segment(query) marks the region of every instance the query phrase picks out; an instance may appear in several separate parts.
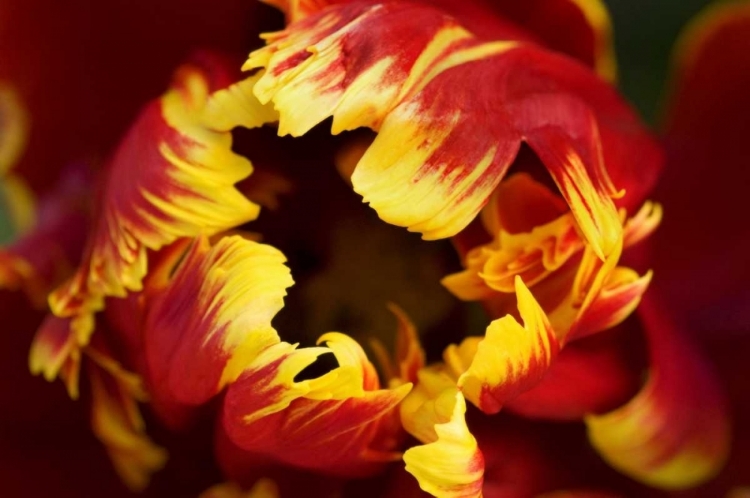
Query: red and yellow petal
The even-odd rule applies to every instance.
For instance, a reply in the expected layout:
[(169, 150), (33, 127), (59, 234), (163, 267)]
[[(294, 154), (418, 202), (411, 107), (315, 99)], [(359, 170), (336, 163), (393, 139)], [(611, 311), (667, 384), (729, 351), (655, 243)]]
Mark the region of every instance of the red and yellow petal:
[[(252, 455), (328, 474), (353, 477), (371, 475), (401, 456), (396, 447), (384, 447), (380, 424), (390, 422), (390, 415), (412, 387), (409, 383), (391, 390), (365, 390), (364, 387), (374, 370), (355, 341), (342, 334), (327, 334), (321, 338), (329, 347), (300, 348), (283, 342), (269, 347), (247, 366), (242, 375), (228, 388), (223, 407), (222, 421), (224, 429), (232, 442)], [(320, 377), (307, 380), (297, 380), (299, 375), (321, 355), (333, 352), (339, 366)], [(396, 445), (397, 441), (392, 434), (387, 439)]]
[(519, 313), (524, 322), (523, 326), (510, 315), (493, 321), (487, 329), (484, 338), (478, 341), (474, 338), (466, 339), (474, 346), (455, 349), (446, 351), (445, 360), (449, 367), (458, 378), (458, 386), (469, 401), (486, 413), (497, 413), (506, 401), (533, 387), (541, 381), (557, 354), (560, 346), (558, 340), (543, 311), (521, 279), (517, 276), (516, 287)]
[[(585, 235), (602, 257), (611, 251), (622, 230), (611, 196), (616, 195), (603, 164), (617, 168), (625, 163), (619, 154), (627, 144), (652, 149), (655, 145), (614, 91), (583, 67), (535, 47), (511, 42), (483, 43), (440, 11), (423, 5), (401, 3), (371, 4), (353, 3), (329, 8), (268, 37), (268, 46), (250, 55), (246, 68), (264, 67), (266, 71), (253, 90), (262, 102), (273, 102), (280, 115), (279, 133), (298, 135), (333, 115), (333, 133), (364, 126), (380, 132), (351, 175), (353, 186), (385, 221), (419, 231), (428, 239), (447, 237), (461, 230), (475, 217), (515, 157), (522, 140), (528, 142), (542, 158), (565, 195)], [(388, 36), (377, 36), (378, 30), (388, 28)]]
[(256, 217), (259, 209), (237, 191), (234, 184), (251, 174), (252, 167), (245, 158), (234, 153), (226, 116), (218, 120), (216, 109), (226, 107), (224, 100), (236, 92), (221, 89), (229, 84), (231, 72), (218, 60), (205, 56), (177, 70), (171, 89), (143, 110), (112, 158), (98, 203), (98, 212), (83, 261), (76, 274), (50, 296), (50, 307), (59, 316), (86, 315), (102, 309), (104, 296), (124, 296), (126, 291), (140, 291), (147, 268), (147, 249), (155, 250), (180, 238), (215, 233), (241, 224)]
[(533, 388), (508, 401), (505, 407), (508, 411), (530, 418), (553, 420), (582, 420), (586, 415), (611, 411), (627, 402), (641, 387), (643, 361), (632, 352), (633, 348), (628, 340), (632, 336), (626, 334), (627, 330), (598, 336), (582, 341), (578, 341), (568, 344), (562, 349), (542, 381)]
[(270, 246), (247, 240), (239, 236), (222, 237), (214, 246), (204, 238), (195, 239), (175, 269), (165, 268), (173, 274), (163, 289), (147, 289), (146, 313), (142, 332), (150, 382), (158, 397), (189, 405), (203, 404), (237, 378), (245, 367), (266, 348), (279, 342), (278, 335), (271, 325), (271, 320), (282, 307), (286, 290), (293, 282), (283, 254)]
[(78, 398), (79, 392), (78, 382), (81, 363), (81, 354), (75, 334), (71, 328), (71, 320), (49, 314), (40, 326), (32, 342), (29, 354), (29, 369), (33, 375), (42, 375), (48, 381), (53, 381), (60, 375), (64, 379), (69, 396), (74, 399)]
[(404, 427), (423, 444), (411, 448), (404, 453), (405, 469), (414, 476), (423, 490), (437, 497), (482, 497), (484, 466), (484, 458), (465, 422), (466, 403), (463, 395), (448, 376), (433, 367), (420, 371), (420, 382), (415, 389), (402, 404), (401, 415)]
[(163, 467), (167, 458), (166, 452), (152, 442), (145, 432), (145, 426), (138, 409), (137, 402), (129, 388), (121, 384), (116, 377), (111, 377), (103, 370), (92, 364), (89, 372), (92, 399), (91, 418), (92, 428), (95, 435), (105, 446), (116, 471), (125, 484), (134, 491), (142, 490), (146, 487), (152, 474)]
[(722, 467), (728, 455), (730, 443), (730, 432), (727, 409), (719, 383), (708, 365), (685, 336), (681, 334), (663, 308), (657, 303), (646, 300), (640, 314), (649, 342), (651, 361), (651, 369), (647, 383), (637, 395), (625, 405), (605, 414), (588, 416), (585, 420), (592, 445), (607, 462), (620, 471), (651, 486), (667, 489), (681, 489), (695, 486), (713, 477)]

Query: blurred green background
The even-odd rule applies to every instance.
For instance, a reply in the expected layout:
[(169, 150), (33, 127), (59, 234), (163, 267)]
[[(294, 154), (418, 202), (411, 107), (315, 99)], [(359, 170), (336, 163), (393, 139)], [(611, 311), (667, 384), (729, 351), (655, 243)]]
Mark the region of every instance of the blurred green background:
[[(643, 118), (653, 125), (658, 123), (658, 110), (668, 72), (668, 64), (673, 44), (681, 29), (694, 15), (711, 2), (707, 0), (605, 0), (613, 19), (615, 43), (619, 66), (619, 83), (622, 90), (627, 97), (639, 110)], [(5, 208), (4, 199), (0, 198), (0, 243), (5, 243), (13, 238), (13, 229)]]
[(669, 60), (673, 45), (680, 31), (691, 18), (703, 8), (712, 2), (708, 0), (604, 0), (610, 11), (613, 20), (615, 44), (619, 66), (619, 80), (622, 91), (640, 111), (643, 118), (652, 124), (658, 123), (658, 111), (665, 81), (668, 74)]

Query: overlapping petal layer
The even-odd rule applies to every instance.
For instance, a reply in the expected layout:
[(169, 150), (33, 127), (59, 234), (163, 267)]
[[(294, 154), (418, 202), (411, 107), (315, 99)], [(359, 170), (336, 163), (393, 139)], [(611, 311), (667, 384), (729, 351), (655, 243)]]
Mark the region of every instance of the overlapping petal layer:
[(283, 254), (270, 246), (249, 241), (239, 236), (222, 237), (213, 247), (205, 238), (197, 239), (190, 247), (164, 287), (160, 289), (156, 283), (146, 290), (149, 295), (143, 329), (145, 351), (151, 383), (179, 404), (198, 405), (204, 403), (237, 378), (244, 367), (266, 348), (279, 342), (278, 334), (271, 326), (271, 320), (282, 307), (286, 290), (293, 282)]
[[(613, 90), (582, 66), (533, 46), (508, 41), (483, 43), (443, 12), (422, 5), (401, 2), (378, 4), (356, 3), (331, 7), (288, 27), (285, 31), (266, 36), (270, 45), (252, 54), (244, 68), (267, 68), (253, 90), (262, 102), (273, 102), (280, 115), (279, 133), (300, 135), (329, 116), (333, 116), (333, 133), (364, 126), (380, 132), (360, 161), (351, 178), (355, 189), (386, 221), (422, 232), (427, 239), (454, 235), (475, 216), (511, 164), (522, 140), (529, 144), (542, 159), (565, 196), (581, 228), (601, 257), (612, 250), (621, 230), (611, 197), (617, 194), (607, 176), (604, 164), (614, 170), (626, 165), (621, 153), (627, 145), (644, 148), (644, 168), (657, 169), (659, 159), (654, 144)], [(377, 36), (378, 31), (387, 29), (387, 36)]]
[[(629, 268), (617, 266), (621, 251), (619, 247), (602, 262), (579, 235), (578, 225), (557, 196), (525, 174), (517, 174), (501, 184), (482, 214), (482, 223), (493, 241), (467, 250), (463, 235), (456, 241), (460, 251), (464, 252), (464, 271), (445, 277), (442, 282), (454, 295), (465, 300), (482, 300), (492, 316), (499, 316), (510, 311), (513, 304), (511, 282), (517, 277), (523, 278), (526, 284), (533, 287), (536, 296), (547, 313), (558, 339), (568, 341), (598, 332), (618, 324), (634, 310), (651, 279), (651, 272), (641, 276)], [(661, 207), (657, 204), (646, 202), (637, 213), (624, 224), (622, 246), (636, 244), (652, 233), (661, 221)]]
[[(97, 205), (97, 215), (83, 260), (76, 274), (50, 296), (51, 309), (59, 316), (76, 316), (89, 321), (86, 316), (101, 309), (105, 295), (123, 297), (127, 291), (138, 291), (147, 269), (147, 250), (160, 248), (181, 237), (215, 233), (243, 223), (257, 216), (258, 206), (250, 202), (235, 189), (234, 184), (251, 173), (252, 168), (248, 160), (232, 151), (232, 140), (227, 117), (216, 112), (216, 108), (226, 108), (226, 100), (240, 94), (232, 88), (219, 92), (231, 82), (232, 73), (222, 61), (206, 55), (178, 69), (170, 90), (143, 110), (109, 163), (105, 180)], [(244, 109), (242, 96), (236, 108)], [(86, 327), (81, 325), (82, 336), (86, 335)]]
[[(348, 476), (366, 476), (382, 468), (384, 464), (399, 459), (397, 433), (383, 434), (380, 427), (411, 389), (411, 384), (380, 391), (375, 371), (356, 342), (343, 334), (329, 333), (320, 338), (328, 347), (301, 348), (282, 342), (265, 350), (228, 389), (223, 407), (223, 426), (232, 441), (239, 447), (255, 455), (328, 474)], [(320, 377), (308, 380), (297, 380), (298, 376), (321, 355), (332, 352), (339, 366)]]
[(646, 300), (638, 311), (649, 342), (651, 365), (648, 381), (639, 393), (625, 405), (605, 414), (585, 418), (591, 443), (608, 463), (622, 472), (652, 486), (669, 489), (678, 489), (696, 486), (714, 476), (722, 466), (728, 454), (730, 439), (728, 416), (721, 388), (711, 368), (698, 353), (687, 337), (682, 334), (660, 303)]
[(543, 311), (520, 277), (516, 277), (516, 292), (518, 300), (518, 309), (524, 325), (520, 325), (516, 319), (509, 315), (491, 322), (483, 339), (468, 338), (459, 346), (449, 346), (444, 356), (448, 366), (458, 378), (458, 386), (467, 398), (486, 413), (497, 413), (506, 401), (533, 387), (543, 378), (559, 350), (558, 340)]

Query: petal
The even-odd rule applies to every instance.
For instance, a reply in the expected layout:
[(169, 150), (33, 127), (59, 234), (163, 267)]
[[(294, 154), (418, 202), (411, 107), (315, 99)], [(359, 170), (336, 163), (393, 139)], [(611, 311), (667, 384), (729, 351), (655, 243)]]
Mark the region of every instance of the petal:
[(0, 176), (5, 176), (8, 172), (17, 162), (25, 148), (29, 131), (29, 120), (27, 112), (15, 90), (7, 84), (0, 82)]
[[(390, 414), (411, 389), (411, 383), (389, 390), (365, 391), (363, 387), (372, 365), (363, 361), (364, 355), (356, 342), (342, 334), (322, 336), (331, 349), (322, 347), (297, 349), (292, 344), (280, 343), (270, 347), (248, 365), (245, 371), (228, 389), (223, 407), (223, 426), (232, 442), (252, 455), (328, 474), (353, 477), (370, 475), (382, 469), (385, 464), (401, 457), (394, 446), (383, 445), (384, 436), (379, 430), (379, 424), (390, 422)], [(321, 355), (332, 352), (340, 366), (317, 378), (298, 381), (300, 373)], [(388, 438), (392, 445), (398, 442), (391, 433)]]
[(78, 382), (81, 359), (81, 352), (78, 346), (75, 334), (71, 328), (70, 319), (59, 318), (49, 314), (38, 329), (32, 343), (29, 354), (29, 369), (33, 375), (43, 375), (46, 380), (51, 382), (61, 375), (64, 379), (69, 396), (74, 399), (78, 399), (79, 391)]
[(651, 486), (667, 489), (680, 489), (695, 486), (711, 478), (721, 469), (729, 451), (730, 435), (727, 410), (720, 386), (709, 366), (668, 315), (659, 303), (646, 300), (641, 307), (640, 314), (649, 342), (652, 367), (647, 383), (633, 399), (621, 407), (603, 415), (591, 415), (585, 419), (591, 444), (608, 463), (620, 471)]
[[(543, 378), (559, 349), (558, 339), (550, 325), (545, 314), (521, 279), (516, 277), (516, 291), (518, 299), (518, 309), (524, 323), (523, 327), (510, 315), (496, 320), (488, 327), (484, 338), (476, 344), (476, 351), (467, 370), (461, 373), (458, 379), (458, 386), (466, 397), (470, 401), (486, 413), (497, 413), (506, 401), (533, 387)], [(454, 370), (459, 370), (464, 366), (456, 367), (452, 361)]]
[(92, 181), (90, 173), (79, 167), (69, 167), (64, 172), (64, 177), (54, 190), (42, 196), (34, 213), (35, 220), (29, 231), (21, 235), (10, 244), (0, 249), (0, 287), (14, 289), (22, 288), (32, 302), (39, 307), (46, 306), (47, 294), (65, 278), (71, 274), (83, 248), (88, 227), (87, 202)]
[(163, 398), (190, 405), (203, 404), (239, 376), (243, 368), (268, 347), (279, 342), (278, 335), (271, 325), (271, 320), (282, 307), (286, 290), (293, 282), (283, 254), (270, 246), (250, 241), (238, 236), (222, 237), (213, 247), (204, 237), (194, 241), (164, 288), (150, 291), (142, 333), (152, 388)]
[[(750, 83), (750, 7), (745, 1), (712, 4), (690, 23), (675, 47), (672, 76), (663, 127), (668, 159), (663, 179), (655, 196), (661, 200), (668, 215), (656, 235), (652, 249), (658, 285), (669, 298), (669, 304), (690, 313), (694, 329), (701, 328), (709, 334), (716, 333), (716, 315), (727, 317), (721, 328), (728, 330), (744, 330), (748, 327), (745, 310), (750, 309), (746, 292), (750, 267), (745, 264), (750, 247), (750, 236), (743, 214), (747, 210), (746, 187), (750, 182), (746, 142), (750, 107), (750, 95), (747, 90)], [(680, 247), (679, 262), (674, 256), (674, 247)]]
[(465, 419), (466, 405), (463, 395), (454, 387), (445, 390), (429, 403), (432, 416), (426, 417), (425, 424), (431, 422), (434, 437), (422, 440), (424, 444), (413, 447), (406, 451), (403, 458), (406, 464), (406, 470), (418, 480), (421, 488), (434, 496), (445, 497), (482, 497), (484, 466), (484, 458), (478, 447), (476, 440), (469, 431)]
[(202, 493), (198, 498), (279, 498), (280, 494), (277, 486), (273, 480), (269, 479), (259, 479), (252, 488), (247, 491), (243, 491), (241, 487), (231, 482), (219, 484), (213, 486)]
[(90, 235), (84, 260), (77, 273), (50, 296), (50, 306), (57, 316), (85, 315), (102, 309), (104, 296), (124, 296), (127, 291), (138, 291), (147, 269), (146, 249), (157, 249), (178, 239), (203, 233), (212, 234), (241, 224), (256, 217), (259, 209), (235, 189), (234, 184), (251, 173), (252, 168), (248, 160), (232, 152), (232, 137), (228, 130), (216, 128), (210, 94), (228, 83), (229, 76), (221, 61), (205, 56), (198, 63), (185, 65), (178, 70), (170, 90), (145, 108), (117, 150), (109, 165), (98, 208), (99, 216)]
[(493, 2), (495, 10), (537, 35), (551, 48), (576, 58), (594, 68), (600, 76), (609, 81), (615, 81), (617, 70), (612, 37), (612, 23), (605, 3), (599, 0), (529, 0), (522, 2), (506, 1)]
[[(522, 140), (528, 141), (543, 158), (569, 202), (585, 234), (601, 255), (608, 254), (619, 235), (620, 226), (611, 196), (615, 194), (603, 165), (633, 168), (619, 155), (624, 147), (655, 148), (652, 141), (614, 91), (580, 65), (534, 47), (505, 42), (483, 44), (440, 11), (414, 4), (391, 3), (380, 5), (355, 4), (331, 7), (267, 38), (270, 45), (252, 54), (244, 68), (267, 68), (254, 90), (262, 102), (273, 101), (280, 115), (279, 133), (301, 135), (329, 116), (333, 116), (333, 133), (364, 126), (380, 132), (352, 174), (353, 186), (385, 221), (421, 232), (429, 239), (451, 236), (466, 226), (483, 206), (513, 160)], [(654, 161), (647, 157), (644, 167), (652, 167)]]
[(557, 357), (544, 378), (538, 385), (506, 403), (506, 409), (525, 417), (553, 420), (581, 420), (586, 415), (592, 413), (604, 413), (624, 404), (638, 391), (642, 382), (641, 374), (643, 361), (633, 353), (629, 339), (633, 334), (624, 335), (630, 331), (623, 329), (614, 335), (610, 333), (599, 335), (583, 341), (576, 341), (565, 346)]
[(92, 428), (96, 437), (104, 444), (118, 474), (126, 485), (132, 490), (137, 491), (145, 488), (152, 473), (162, 468), (167, 460), (166, 452), (151, 441), (145, 433), (144, 423), (140, 416), (136, 402), (129, 390), (114, 379), (108, 378), (102, 370), (92, 366), (90, 370), (90, 377), (92, 393)]

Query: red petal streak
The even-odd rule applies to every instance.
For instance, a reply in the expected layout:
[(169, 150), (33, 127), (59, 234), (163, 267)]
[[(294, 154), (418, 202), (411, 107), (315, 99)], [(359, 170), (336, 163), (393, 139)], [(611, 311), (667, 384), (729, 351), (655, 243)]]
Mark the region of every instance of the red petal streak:
[(271, 324), (271, 319), (283, 307), (283, 298), (292, 282), (283, 254), (271, 247), (233, 236), (223, 238), (212, 247), (205, 239), (198, 239), (192, 245), (165, 288), (153, 294), (146, 302), (146, 317), (142, 331), (151, 387), (159, 398), (189, 405), (199, 405), (211, 398), (236, 377), (241, 369), (265, 348), (280, 341)]
[[(442, 12), (422, 5), (401, 2), (371, 5), (359, 3), (331, 7), (268, 37), (269, 46), (253, 53), (244, 67), (268, 69), (253, 90), (262, 102), (272, 101), (280, 115), (280, 133), (302, 134), (328, 117), (333, 115), (333, 133), (364, 126), (380, 132), (360, 161), (351, 178), (354, 187), (385, 221), (421, 232), (427, 239), (451, 236), (465, 227), (477, 214), (514, 159), (521, 142), (525, 140), (538, 152), (561, 188), (590, 243), (602, 258), (612, 250), (621, 229), (611, 197), (617, 193), (606, 175), (608, 169), (621, 188), (647, 183), (641, 170), (658, 169), (658, 152), (651, 138), (613, 90), (583, 66), (534, 46), (509, 42), (483, 43)], [(635, 167), (624, 155), (626, 149), (642, 151), (642, 161)]]

